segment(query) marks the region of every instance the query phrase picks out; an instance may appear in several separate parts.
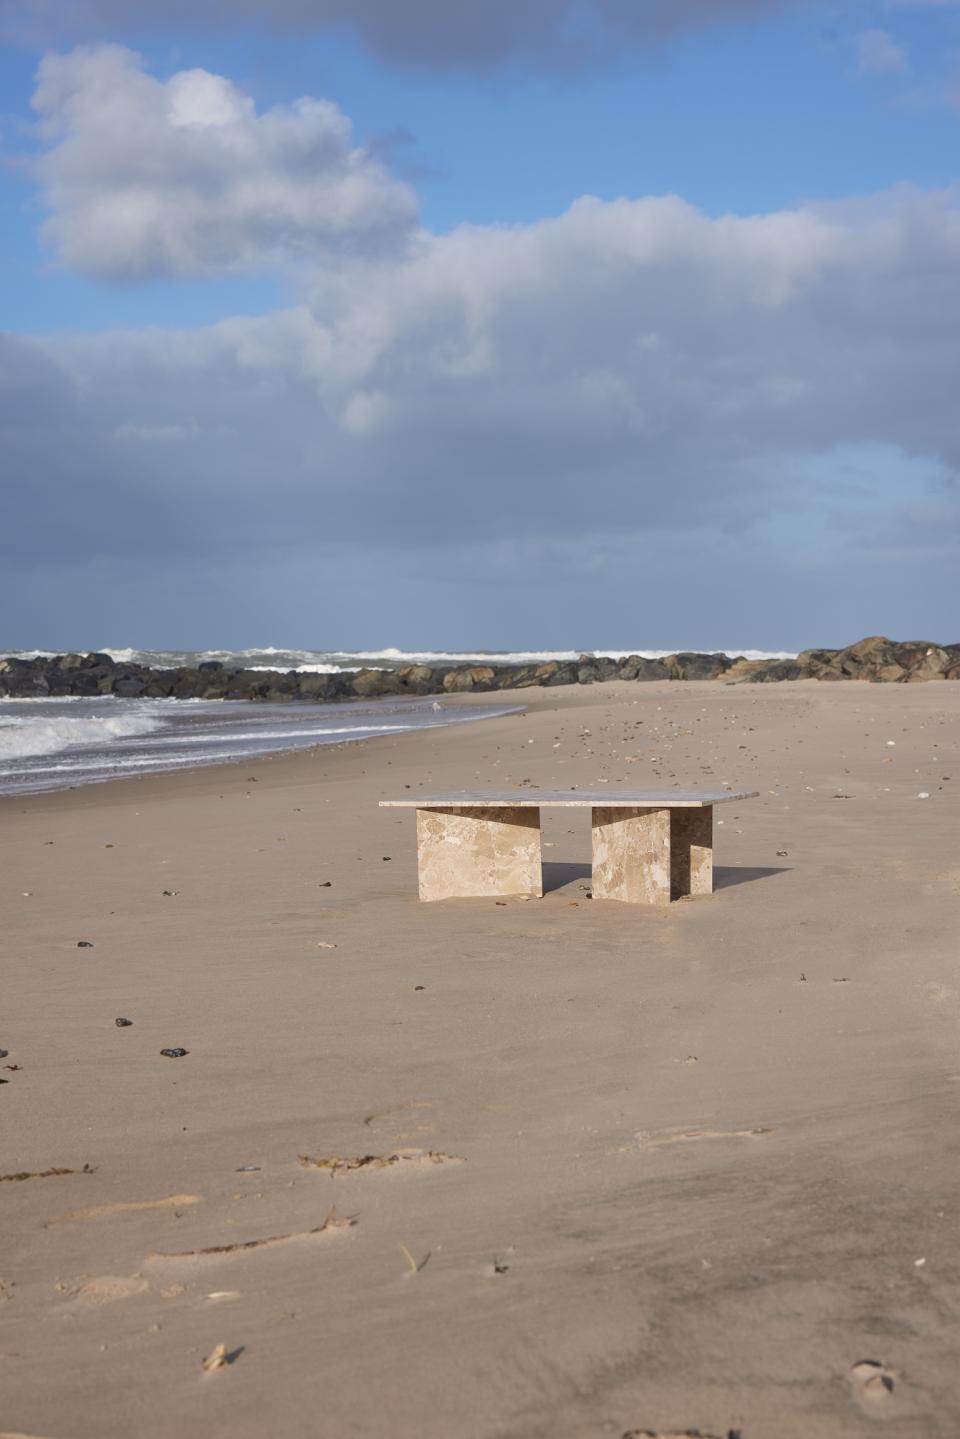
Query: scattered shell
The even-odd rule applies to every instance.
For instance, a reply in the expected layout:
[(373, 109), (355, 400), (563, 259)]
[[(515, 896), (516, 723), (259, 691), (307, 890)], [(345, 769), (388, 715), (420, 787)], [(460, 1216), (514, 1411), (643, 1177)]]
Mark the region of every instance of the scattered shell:
[(202, 1368), (208, 1372), (226, 1366), (227, 1362), (227, 1353), (225, 1344), (221, 1343), (202, 1361)]

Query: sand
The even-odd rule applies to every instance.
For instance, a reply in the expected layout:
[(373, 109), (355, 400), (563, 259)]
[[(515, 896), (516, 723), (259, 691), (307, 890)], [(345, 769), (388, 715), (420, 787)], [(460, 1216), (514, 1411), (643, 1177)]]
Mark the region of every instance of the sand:
[[(953, 1438), (960, 1431), (958, 1190), (960, 825), (960, 685), (623, 685), (527, 692), (528, 713), (472, 725), (0, 803), (4, 946), (0, 1043), (0, 1173), (45, 1176), (0, 1180), (0, 1432), (60, 1439), (300, 1439), (571, 1439), (649, 1431), (772, 1439), (870, 1435)], [(717, 892), (658, 911), (590, 900), (588, 816), (547, 814), (543, 901), (417, 903), (413, 814), (376, 808), (378, 799), (416, 788), (722, 785), (760, 789), (761, 798), (717, 811)]]

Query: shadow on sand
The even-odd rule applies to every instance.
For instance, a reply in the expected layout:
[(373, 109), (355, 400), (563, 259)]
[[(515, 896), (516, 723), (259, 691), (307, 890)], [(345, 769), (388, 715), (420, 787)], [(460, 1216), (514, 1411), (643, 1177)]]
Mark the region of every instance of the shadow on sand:
[(593, 874), (590, 863), (556, 862), (545, 861), (542, 866), (543, 878), (543, 894), (562, 888), (575, 881), (586, 881), (589, 886)]
[[(543, 866), (543, 893), (546, 894), (578, 881), (590, 883), (592, 874), (591, 865), (587, 863), (544, 861)], [(718, 890), (771, 877), (790, 872), (788, 867), (715, 866), (714, 871), (714, 889)]]
[(729, 867), (715, 866), (714, 871), (714, 889), (718, 890), (771, 877), (790, 872), (789, 867), (751, 867), (745, 866)]

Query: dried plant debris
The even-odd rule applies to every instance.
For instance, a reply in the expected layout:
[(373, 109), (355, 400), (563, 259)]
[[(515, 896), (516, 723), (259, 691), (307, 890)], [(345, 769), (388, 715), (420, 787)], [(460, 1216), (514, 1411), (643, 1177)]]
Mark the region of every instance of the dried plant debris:
[(13, 1173), (0, 1174), (0, 1182), (20, 1182), (29, 1180), (80, 1174), (91, 1174), (95, 1172), (95, 1168), (86, 1163), (81, 1170), (59, 1167), (53, 1167), (43, 1171), (25, 1171)]
[(436, 1151), (413, 1148), (396, 1150), (383, 1155), (368, 1155), (349, 1157), (335, 1155), (315, 1157), (300, 1154), (297, 1159), (301, 1166), (308, 1168), (316, 1168), (336, 1173), (365, 1169), (383, 1169), (401, 1165), (418, 1166), (465, 1163), (462, 1157)]
[(415, 1259), (412, 1253), (406, 1245), (401, 1243), (399, 1247), (407, 1262), (408, 1268), (405, 1275), (408, 1278), (422, 1271), (425, 1267), (431, 1257), (432, 1251), (427, 1251), (419, 1261)]
[(624, 1432), (620, 1439), (742, 1439), (742, 1434), (740, 1430), (730, 1429), (722, 1436), (697, 1429), (689, 1429), (681, 1431), (654, 1431), (646, 1429), (632, 1429)]
[(336, 1207), (332, 1207), (321, 1224), (309, 1230), (231, 1243), (172, 1253), (156, 1253), (147, 1257), (151, 1260), (178, 1260), (215, 1257), (260, 1249), (314, 1237), (325, 1233), (353, 1228), (357, 1222), (356, 1218), (337, 1216)]

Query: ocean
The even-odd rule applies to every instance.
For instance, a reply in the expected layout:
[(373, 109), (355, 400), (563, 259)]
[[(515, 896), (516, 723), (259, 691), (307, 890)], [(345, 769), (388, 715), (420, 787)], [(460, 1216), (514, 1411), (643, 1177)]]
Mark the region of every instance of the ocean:
[[(488, 718), (516, 711), (516, 704), (463, 705), (452, 698), (360, 701), (325, 705), (104, 697), (0, 700), (0, 794), (38, 792), (254, 757), (268, 753)], [(242, 650), (163, 651), (101, 648), (118, 662), (135, 662), (158, 668), (194, 666), (208, 659), (252, 669), (328, 673), (373, 668), (392, 669), (411, 662), (437, 666), (464, 663), (526, 664), (577, 658), (581, 652), (618, 658), (631, 653), (656, 658), (675, 651), (621, 650), (526, 652), (408, 652), (397, 650), (338, 652), (267, 647)], [(788, 653), (733, 649), (724, 652), (750, 658), (786, 658)], [(27, 658), (56, 652), (6, 650), (3, 655)]]

